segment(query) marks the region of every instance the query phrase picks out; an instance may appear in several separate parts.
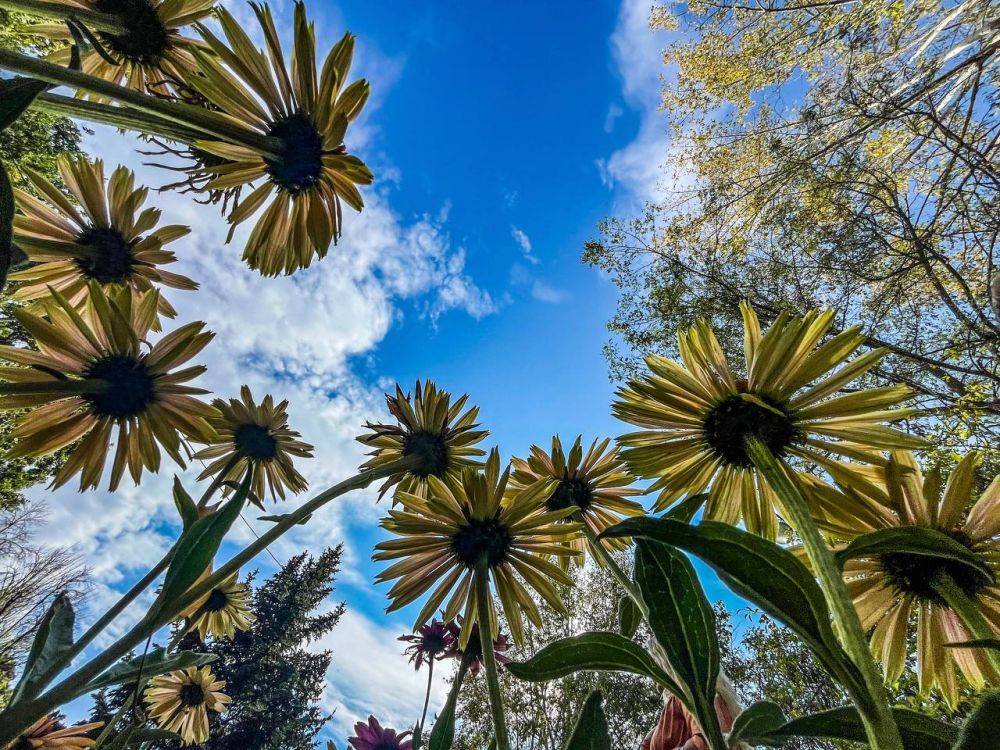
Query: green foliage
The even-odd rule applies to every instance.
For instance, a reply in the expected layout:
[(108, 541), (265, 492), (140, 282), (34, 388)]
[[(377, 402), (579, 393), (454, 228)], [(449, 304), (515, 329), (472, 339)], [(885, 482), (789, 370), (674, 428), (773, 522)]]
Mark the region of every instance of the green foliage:
[(985, 748), (997, 748), (1000, 744), (998, 737), (998, 726), (1000, 726), (1000, 693), (992, 692), (984, 696), (966, 722), (962, 729), (954, 750), (981, 750)]
[(587, 698), (582, 707), (571, 735), (564, 746), (564, 750), (611, 750), (612, 744), (608, 729), (608, 723), (602, 707), (603, 697), (600, 691), (593, 691)]

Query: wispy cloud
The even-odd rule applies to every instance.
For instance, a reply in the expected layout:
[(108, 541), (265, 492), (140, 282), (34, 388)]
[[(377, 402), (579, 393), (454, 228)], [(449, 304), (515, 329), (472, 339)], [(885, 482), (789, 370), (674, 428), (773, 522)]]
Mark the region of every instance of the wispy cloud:
[(539, 264), (539, 260), (533, 253), (533, 247), (530, 238), (525, 231), (515, 226), (511, 226), (511, 233), (514, 240), (521, 249), (524, 260), (534, 265)]

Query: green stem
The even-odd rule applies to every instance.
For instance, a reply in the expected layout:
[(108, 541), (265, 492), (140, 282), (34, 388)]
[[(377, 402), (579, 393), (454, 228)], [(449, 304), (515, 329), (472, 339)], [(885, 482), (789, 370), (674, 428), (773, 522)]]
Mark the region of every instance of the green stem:
[[(223, 114), (182, 102), (161, 99), (79, 72), (9, 50), (0, 49), (0, 68), (55, 84), (63, 85), (117, 101), (129, 105), (136, 110), (153, 114), (186, 127), (205, 131), (207, 140), (215, 137), (248, 147), (264, 154), (275, 156), (280, 143), (274, 139), (235, 124)], [(86, 116), (86, 108), (80, 108), (81, 117)]]
[[(956, 613), (968, 631), (971, 639), (982, 640), (994, 640), (999, 636), (983, 614), (980, 608), (972, 598), (958, 586), (953, 577), (943, 570), (939, 570), (931, 581), (931, 586), (945, 601), (950, 609)], [(991, 648), (984, 649), (993, 667), (1000, 673), (1000, 651)]]
[(114, 16), (57, 2), (47, 2), (43, 0), (0, 0), (0, 8), (29, 15), (62, 20), (76, 20), (83, 23), (90, 29), (114, 33), (124, 33), (126, 30)]
[(280, 537), (328, 502), (352, 490), (364, 488), (374, 481), (411, 467), (412, 459), (404, 458), (373, 470), (363, 472), (327, 489), (288, 515), (207, 578), (194, 586), (183, 596), (165, 606), (154, 616), (147, 615), (118, 640), (45, 693), (32, 700), (20, 701), (0, 712), (0, 748), (4, 747), (34, 721), (76, 697), (89, 681), (101, 674), (163, 625), (173, 620), (180, 613)]
[(147, 135), (161, 136), (186, 143), (190, 143), (210, 136), (210, 134), (199, 130), (184, 127), (172, 121), (125, 106), (113, 106), (105, 103), (50, 93), (43, 93), (36, 97), (30, 106), (35, 109), (62, 116), (72, 117), (110, 126), (125, 128)]
[(781, 500), (787, 519), (799, 536), (818, 579), (833, 617), (833, 622), (845, 650), (861, 674), (868, 695), (856, 695), (856, 690), (851, 689), (852, 697), (858, 708), (873, 750), (902, 750), (903, 746), (898, 729), (889, 708), (882, 677), (873, 658), (863, 629), (833, 554), (823, 538), (813, 518), (807, 502), (797, 484), (793, 482), (785, 466), (758, 440), (751, 438), (746, 444), (752, 461)]
[(584, 522), (583, 527), (585, 536), (595, 557), (608, 568), (619, 583), (637, 606), (644, 619), (648, 622), (649, 614), (648, 607), (644, 601), (638, 587), (632, 579), (624, 572), (611, 553), (588, 525)]
[[(224, 466), (214, 476), (210, 484), (203, 494), (198, 503), (197, 508), (200, 510), (204, 510), (214, 494), (223, 483), (230, 472), (239, 461), (241, 457), (238, 453), (234, 453), (228, 460)], [(247, 471), (253, 472), (253, 466), (248, 464)]]
[(419, 725), (422, 735), (428, 709), (433, 677), (434, 658), (428, 659), (428, 677), (422, 713)]
[(33, 382), (0, 382), (0, 395), (29, 395), (62, 394), (70, 395), (77, 394), (89, 394), (100, 393), (107, 389), (107, 384), (99, 380), (73, 379), (59, 380)]
[(135, 693), (131, 693), (112, 718), (103, 729), (94, 742), (93, 749), (98, 750), (107, 741), (115, 726), (120, 720), (124, 714), (132, 705), (135, 697)]
[(510, 750), (510, 743), (505, 718), (494, 647), (494, 639), (491, 624), (489, 561), (485, 554), (480, 559), (475, 568), (476, 582), (476, 605), (479, 630), (480, 648), (485, 668), (496, 744), (496, 750)]

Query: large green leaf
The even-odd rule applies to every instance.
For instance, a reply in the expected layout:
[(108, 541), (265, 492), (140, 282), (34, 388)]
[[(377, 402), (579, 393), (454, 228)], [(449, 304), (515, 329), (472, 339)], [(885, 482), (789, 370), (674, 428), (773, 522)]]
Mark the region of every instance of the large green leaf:
[(18, 76), (7, 79), (0, 79), (0, 132), (6, 129), (18, 119), (40, 93), (44, 92), (50, 86), (46, 82)]
[(731, 746), (746, 738), (758, 738), (763, 737), (786, 724), (787, 720), (782, 710), (778, 705), (768, 701), (762, 701), (753, 704), (741, 712), (735, 719), (728, 739)]
[(175, 553), (166, 574), (161, 592), (151, 611), (153, 617), (158, 618), (161, 610), (186, 592), (192, 586), (211, 564), (226, 534), (242, 509), (248, 492), (251, 476), (249, 472), (234, 496), (216, 512), (193, 522), (181, 535), (176, 544)]
[(602, 705), (603, 697), (600, 691), (595, 690), (589, 694), (579, 714), (571, 735), (564, 745), (564, 750), (611, 750), (612, 745), (607, 722)]
[(215, 654), (184, 651), (169, 653), (162, 647), (156, 647), (146, 654), (121, 661), (88, 683), (81, 689), (81, 693), (87, 693), (111, 685), (133, 683), (142, 678), (146, 679), (161, 674), (189, 667), (198, 667), (213, 662), (218, 658)]
[(11, 699), (11, 703), (15, 703), (27, 692), (38, 685), (39, 680), (73, 647), (73, 632), (75, 621), (75, 615), (71, 601), (65, 593), (59, 593), (43, 616), (34, 638), (19, 682)]
[(983, 560), (964, 545), (941, 531), (923, 527), (909, 526), (882, 529), (857, 537), (844, 549), (835, 554), (840, 565), (850, 559), (874, 557), (887, 554), (904, 554), (937, 559), (947, 563), (963, 565), (992, 583), (993, 573)]
[(648, 621), (654, 636), (666, 654), (677, 678), (688, 690), (688, 696), (701, 698), (706, 705), (713, 704), (720, 665), (720, 656), (715, 624), (715, 614), (702, 589), (692, 565), (683, 554), (671, 546), (644, 538), (638, 538), (635, 547), (635, 577), (648, 611)]
[[(750, 744), (779, 746), (792, 738), (803, 737), (846, 740), (857, 742), (868, 741), (858, 710), (851, 705), (814, 714), (799, 717), (774, 728), (768, 728), (765, 722), (757, 724), (750, 722), (741, 735), (742, 740)], [(905, 750), (950, 750), (958, 735), (958, 729), (952, 725), (908, 709), (893, 708), (893, 714), (899, 728)], [(976, 746), (981, 750), (989, 746)]]
[(637, 605), (630, 595), (626, 594), (621, 597), (618, 606), (618, 621), (619, 631), (625, 638), (632, 638), (635, 634), (642, 620), (642, 614)]
[(782, 622), (805, 642), (827, 670), (845, 684), (850, 681), (857, 692), (864, 692), (863, 680), (833, 634), (830, 613), (822, 592), (811, 573), (792, 553), (761, 537), (720, 522), (705, 521), (695, 526), (668, 519), (641, 517), (626, 520), (606, 531), (603, 536), (649, 539), (675, 546), (698, 557), (712, 567), (732, 590)]
[(681, 696), (682, 692), (678, 686), (645, 650), (629, 639), (616, 633), (597, 631), (561, 639), (547, 645), (526, 661), (509, 663), (505, 666), (509, 673), (522, 680), (533, 682), (549, 681), (580, 671), (615, 671), (631, 673), (649, 677), (674, 694)]
[(201, 517), (196, 504), (191, 496), (182, 485), (179, 478), (175, 475), (173, 486), (173, 496), (174, 502), (182, 521), (183, 529), (187, 530)]
[(954, 750), (995, 750), (1000, 747), (1000, 692), (991, 692), (984, 697), (962, 727), (957, 741), (954, 746)]

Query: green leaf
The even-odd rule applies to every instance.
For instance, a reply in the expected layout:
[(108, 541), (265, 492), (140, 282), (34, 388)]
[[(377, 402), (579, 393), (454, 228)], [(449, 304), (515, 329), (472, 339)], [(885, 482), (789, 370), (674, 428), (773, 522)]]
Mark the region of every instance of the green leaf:
[(422, 728), (419, 723), (414, 725), (412, 732), (412, 750), (420, 750), (422, 746)]
[(2, 162), (0, 162), (0, 291), (5, 286), (7, 275), (14, 262), (13, 223), (15, 212), (15, 206), (11, 183), (7, 172)]
[(12, 125), (31, 104), (37, 96), (49, 87), (49, 83), (25, 77), (17, 76), (9, 79), (0, 79), (0, 132)]
[[(258, 520), (276, 523), (280, 523), (289, 518), (293, 514), (279, 514), (275, 515), (268, 515), (258, 516)], [(298, 521), (296, 525), (306, 525), (311, 518), (311, 514), (308, 514)]]
[(649, 539), (673, 545), (698, 557), (712, 567), (733, 591), (782, 622), (805, 642), (827, 670), (845, 685), (849, 680), (860, 694), (865, 691), (862, 679), (833, 633), (830, 613), (823, 594), (810, 571), (790, 552), (763, 538), (723, 523), (706, 521), (694, 526), (667, 519), (643, 518), (628, 519), (606, 531), (603, 536)]
[(547, 645), (526, 661), (509, 663), (504, 667), (508, 672), (519, 679), (531, 682), (542, 682), (560, 678), (579, 671), (615, 671), (631, 673), (649, 677), (673, 694), (682, 695), (681, 689), (645, 650), (629, 639), (616, 633), (596, 631), (561, 639)]
[[(796, 718), (776, 728), (757, 734), (748, 730), (743, 733), (742, 740), (752, 745), (759, 744), (778, 746), (795, 737), (805, 737), (846, 740), (863, 743), (867, 741), (863, 724), (856, 708), (851, 705)], [(958, 729), (954, 726), (909, 709), (895, 708), (892, 711), (902, 737), (904, 750), (950, 750), (958, 734)], [(989, 745), (977, 745), (978, 750), (984, 750)]]
[(143, 657), (139, 656), (119, 662), (81, 688), (81, 695), (110, 685), (119, 684), (135, 683), (141, 678), (146, 679), (161, 674), (189, 667), (198, 667), (217, 660), (217, 655), (213, 654), (188, 651), (169, 653), (162, 646), (153, 649)]
[(700, 494), (691, 495), (686, 498), (672, 507), (662, 517), (668, 518), (689, 524), (708, 499), (709, 493), (698, 493)]
[(741, 712), (735, 719), (728, 739), (731, 747), (736, 745), (740, 741), (748, 737), (755, 738), (762, 737), (786, 724), (787, 720), (782, 710), (778, 705), (768, 701), (762, 701), (753, 704)]
[(943, 645), (948, 648), (976, 648), (1000, 650), (1000, 639), (990, 638), (985, 639), (975, 639), (966, 641), (949, 643)]
[(638, 607), (632, 597), (626, 594), (621, 597), (618, 604), (618, 620), (619, 632), (627, 638), (632, 638), (635, 634), (642, 619), (642, 615)]
[(11, 699), (11, 703), (15, 703), (27, 690), (36, 686), (41, 678), (72, 648), (75, 614), (68, 594), (60, 593), (55, 598), (42, 619), (31, 646), (21, 678)]
[(993, 692), (986, 695), (976, 707), (962, 727), (957, 741), (954, 746), (954, 750), (985, 750), (1000, 747), (1000, 736), (997, 731), (1000, 726), (1000, 692)]
[(564, 750), (610, 750), (612, 746), (606, 717), (602, 708), (603, 697), (600, 691), (595, 690), (589, 694), (578, 716), (572, 733), (564, 745)]
[(914, 526), (904, 526), (881, 529), (858, 537), (844, 549), (836, 553), (836, 557), (841, 567), (849, 559), (875, 557), (886, 554), (905, 554), (937, 559), (950, 563), (957, 563), (993, 582), (994, 578), (992, 572), (983, 560), (964, 545), (939, 530)]
[(458, 696), (470, 663), (464, 658), (460, 664), (458, 673), (452, 685), (445, 705), (436, 720), (428, 740), (428, 750), (450, 750), (453, 744), (455, 731), (455, 715)]
[(177, 476), (175, 474), (173, 486), (173, 498), (181, 518), (184, 530), (188, 529), (199, 519), (200, 515), (197, 506), (189, 493), (185, 490)]
[(164, 607), (184, 594), (192, 586), (211, 564), (226, 534), (242, 509), (252, 476), (249, 472), (235, 495), (215, 513), (197, 520), (182, 533), (175, 546), (175, 553), (166, 574), (162, 589), (148, 616), (156, 619)]
[(648, 622), (655, 638), (664, 651), (675, 676), (685, 689), (683, 695), (689, 708), (709, 735), (721, 736), (714, 700), (720, 667), (720, 654), (715, 625), (715, 614), (702, 589), (692, 565), (683, 553), (669, 545), (639, 537), (635, 542), (635, 577), (648, 611)]

